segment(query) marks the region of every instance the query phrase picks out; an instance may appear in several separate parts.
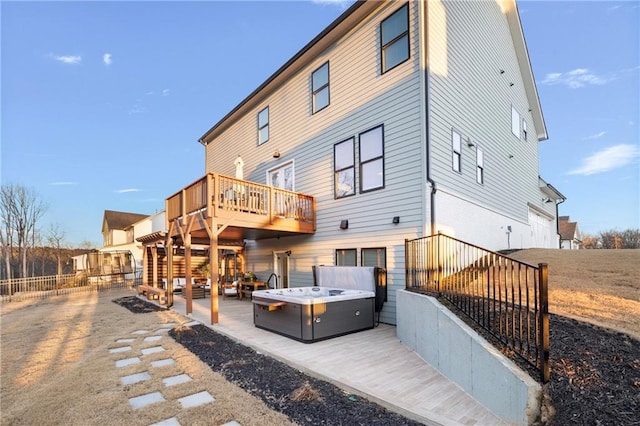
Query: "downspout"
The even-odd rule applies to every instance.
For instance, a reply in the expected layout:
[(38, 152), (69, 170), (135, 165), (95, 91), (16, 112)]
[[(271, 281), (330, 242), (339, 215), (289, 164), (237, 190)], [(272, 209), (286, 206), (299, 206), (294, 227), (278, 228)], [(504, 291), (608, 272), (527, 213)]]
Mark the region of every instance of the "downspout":
[(562, 249), (562, 237), (560, 233), (559, 227), (559, 223), (558, 219), (559, 215), (559, 210), (558, 206), (562, 203), (566, 201), (566, 198), (562, 197), (560, 201), (556, 201), (555, 205), (556, 213), (555, 217), (556, 223), (556, 231), (559, 238), (559, 249)]
[(436, 235), (436, 211), (435, 213), (437, 185), (431, 175), (430, 135), (429, 79), (429, 63), (428, 56), (429, 52), (428, 37), (428, 2), (419, 2), (421, 19), (419, 21), (420, 40), (421, 52), (421, 61), (420, 65), (423, 71), (422, 77), (423, 81), (424, 93), (425, 141), (426, 180), (430, 186), (430, 235)]

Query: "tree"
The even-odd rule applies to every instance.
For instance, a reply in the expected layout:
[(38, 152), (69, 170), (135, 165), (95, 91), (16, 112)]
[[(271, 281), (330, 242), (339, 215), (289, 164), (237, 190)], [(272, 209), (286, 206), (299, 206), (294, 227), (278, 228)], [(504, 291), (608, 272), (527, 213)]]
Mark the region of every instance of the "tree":
[(47, 209), (46, 205), (34, 191), (23, 186), (10, 184), (0, 186), (0, 244), (2, 248), (2, 255), (5, 261), (6, 275), (9, 279), (12, 275), (12, 261), (14, 261), (14, 251), (17, 255), (17, 266), (19, 266), (19, 278), (27, 275), (27, 254), (29, 242), (34, 240), (33, 235), (36, 231), (36, 225)]
[(62, 276), (62, 253), (63, 245), (66, 234), (64, 230), (60, 224), (51, 224), (48, 233), (48, 242), (50, 246), (54, 248), (56, 253), (57, 267), (57, 274)]
[(629, 229), (624, 231), (612, 230), (601, 232), (599, 236), (602, 243), (602, 248), (609, 249), (635, 249), (640, 248), (640, 229)]

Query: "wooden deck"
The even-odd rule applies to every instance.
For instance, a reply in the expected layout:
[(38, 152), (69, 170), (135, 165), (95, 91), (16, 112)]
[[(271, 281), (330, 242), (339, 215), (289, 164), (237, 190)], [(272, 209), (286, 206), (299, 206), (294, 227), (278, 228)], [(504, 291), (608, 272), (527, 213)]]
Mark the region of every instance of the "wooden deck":
[[(395, 326), (381, 324), (373, 329), (310, 344), (303, 343), (254, 327), (253, 322), (252, 303), (248, 300), (227, 299), (220, 301), (219, 322), (211, 327), (209, 317), (209, 295), (207, 299), (193, 300), (193, 313), (187, 316), (239, 342), (286, 363), (310, 375), (330, 382), (350, 392), (367, 398), (391, 410), (428, 425), (507, 425), (508, 423), (496, 416), (398, 341)], [(175, 295), (173, 310), (184, 315), (186, 311), (185, 298)]]
[[(200, 238), (208, 241), (209, 234), (214, 233), (220, 241), (237, 241), (245, 239), (259, 239), (298, 234), (311, 234), (315, 232), (315, 197), (214, 173), (209, 173), (166, 199), (166, 228), (172, 237), (180, 237), (188, 224), (188, 232), (192, 234), (194, 241)], [(176, 222), (183, 227), (175, 226)]]

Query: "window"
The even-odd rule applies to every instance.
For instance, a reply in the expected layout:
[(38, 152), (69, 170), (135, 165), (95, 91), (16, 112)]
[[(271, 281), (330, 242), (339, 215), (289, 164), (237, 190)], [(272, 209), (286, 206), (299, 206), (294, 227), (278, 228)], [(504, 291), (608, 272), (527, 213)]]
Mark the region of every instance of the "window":
[(520, 125), (521, 122), (520, 115), (512, 105), (512, 133), (519, 139), (521, 138), (521, 134)]
[(357, 262), (356, 258), (357, 254), (357, 249), (336, 249), (336, 266), (357, 266)]
[(524, 141), (527, 141), (527, 124), (524, 118), (522, 120), (522, 137)]
[(461, 135), (456, 131), (452, 128), (452, 167), (455, 172), (461, 173)]
[(386, 268), (386, 248), (361, 248), (361, 266), (375, 266), (379, 267)]
[(329, 62), (325, 62), (322, 66), (312, 73), (312, 112), (315, 113), (323, 109), (328, 106), (330, 101), (329, 96)]
[(406, 4), (383, 21), (380, 26), (381, 40), (382, 74), (405, 61), (409, 58), (409, 33), (408, 4)]
[(384, 187), (384, 149), (383, 126), (379, 126), (359, 135), (360, 169), (360, 192), (366, 192)]
[(336, 199), (356, 194), (355, 193), (355, 171), (354, 148), (354, 138), (349, 139), (334, 145), (334, 195)]
[(269, 108), (268, 106), (258, 113), (258, 145), (263, 144), (269, 140)]
[(476, 148), (476, 177), (477, 183), (482, 184), (484, 183), (484, 157), (483, 152), (480, 148)]

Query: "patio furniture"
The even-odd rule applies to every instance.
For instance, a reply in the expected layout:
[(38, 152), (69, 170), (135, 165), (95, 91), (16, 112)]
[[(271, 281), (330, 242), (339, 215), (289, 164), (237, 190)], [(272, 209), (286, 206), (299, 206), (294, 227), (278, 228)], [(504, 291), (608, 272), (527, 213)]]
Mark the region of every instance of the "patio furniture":
[(267, 289), (267, 283), (259, 281), (250, 281), (252, 282), (244, 281), (240, 281), (240, 285), (239, 298), (241, 301), (246, 295), (251, 299), (252, 292), (261, 289)]

